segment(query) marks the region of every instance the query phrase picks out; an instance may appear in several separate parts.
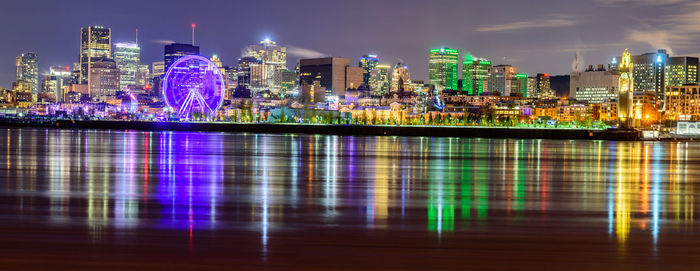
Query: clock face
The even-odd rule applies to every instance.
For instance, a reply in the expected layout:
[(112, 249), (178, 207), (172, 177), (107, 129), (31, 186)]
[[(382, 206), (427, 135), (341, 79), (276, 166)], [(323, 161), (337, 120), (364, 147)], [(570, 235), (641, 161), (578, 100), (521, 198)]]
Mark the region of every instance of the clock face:
[(621, 76), (622, 79), (628, 79), (628, 77), (627, 73), (622, 73)]

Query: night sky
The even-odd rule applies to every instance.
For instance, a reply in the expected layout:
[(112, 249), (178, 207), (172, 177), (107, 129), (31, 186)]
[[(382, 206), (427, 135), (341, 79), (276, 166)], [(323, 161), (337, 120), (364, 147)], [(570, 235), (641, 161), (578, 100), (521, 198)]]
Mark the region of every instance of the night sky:
[(402, 61), (408, 65), (414, 79), (428, 79), (428, 49), (442, 46), (460, 49), (460, 60), (467, 51), (478, 57), (487, 57), (497, 64), (505, 62), (518, 66), (523, 73), (569, 74), (577, 50), (584, 65), (607, 63), (610, 57), (619, 55), (626, 46), (635, 54), (653, 51), (660, 47), (668, 49), (675, 55), (698, 55), (700, 51), (700, 4), (696, 1), (672, 0), (545, 0), (533, 1), (395, 0), (391, 1), (369, 0), (328, 1), (282, 0), (230, 1), (200, 0), (138, 1), (126, 0), (104, 1), (11, 0), (2, 2), (0, 12), (4, 25), (0, 30), (2, 49), (0, 53), (0, 86), (9, 88), (15, 76), (15, 57), (21, 53), (33, 51), (39, 55), (40, 73), (46, 73), (50, 65), (70, 65), (78, 60), (80, 28), (91, 25), (101, 25), (112, 28), (113, 43), (134, 40), (135, 28), (139, 29), (139, 42), (142, 48), (142, 63), (162, 60), (163, 44), (169, 41), (190, 42), (190, 24), (197, 23), (196, 43), (207, 57), (217, 53), (226, 65), (233, 65), (244, 46), (269, 37), (289, 47), (288, 68), (293, 68), (299, 57), (315, 57), (327, 55), (350, 58), (355, 65), (363, 53), (379, 54), (382, 63), (391, 64)]

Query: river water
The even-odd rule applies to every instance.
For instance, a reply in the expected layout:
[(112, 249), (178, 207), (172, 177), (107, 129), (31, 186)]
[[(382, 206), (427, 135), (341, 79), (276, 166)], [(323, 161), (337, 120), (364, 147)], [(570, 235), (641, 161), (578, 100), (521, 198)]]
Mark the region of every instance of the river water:
[(188, 270), (219, 269), (246, 270), (590, 270), (697, 270), (700, 266), (700, 229), (695, 217), (700, 177), (700, 143), (520, 140), (399, 137), (373, 137), (83, 130), (1, 129), (0, 134), (0, 269)]

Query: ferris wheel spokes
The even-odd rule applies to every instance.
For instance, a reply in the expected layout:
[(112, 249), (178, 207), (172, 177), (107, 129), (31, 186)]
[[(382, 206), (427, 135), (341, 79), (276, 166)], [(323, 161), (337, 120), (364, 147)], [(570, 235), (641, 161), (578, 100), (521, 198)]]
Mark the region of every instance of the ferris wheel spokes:
[(201, 94), (197, 88), (192, 88), (185, 99), (178, 113), (179, 117), (186, 117), (189, 112), (191, 112), (195, 102), (199, 105), (200, 110), (202, 114), (205, 114), (213, 116), (216, 112), (212, 109), (209, 106), (205, 101), (204, 97)]
[(221, 71), (209, 60), (203, 57), (195, 55), (190, 55), (182, 57), (173, 63), (164, 76), (163, 85), (163, 93), (166, 104), (170, 107), (176, 110), (178, 116), (182, 118), (188, 118), (193, 110), (211, 116), (215, 116), (223, 102), (223, 93), (225, 85)]

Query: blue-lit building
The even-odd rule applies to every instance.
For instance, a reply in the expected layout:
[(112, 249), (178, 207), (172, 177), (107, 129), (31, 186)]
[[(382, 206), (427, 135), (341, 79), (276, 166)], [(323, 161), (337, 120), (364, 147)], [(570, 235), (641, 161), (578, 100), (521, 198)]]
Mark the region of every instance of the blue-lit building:
[(360, 58), (359, 65), (359, 67), (362, 68), (363, 72), (363, 83), (367, 85), (369, 85), (372, 74), (372, 71), (377, 67), (379, 60), (379, 59), (376, 55), (366, 54)]

